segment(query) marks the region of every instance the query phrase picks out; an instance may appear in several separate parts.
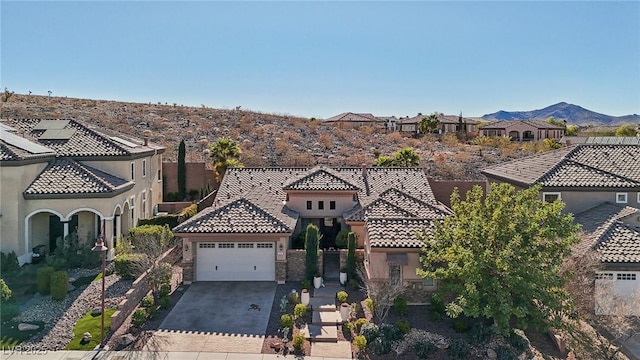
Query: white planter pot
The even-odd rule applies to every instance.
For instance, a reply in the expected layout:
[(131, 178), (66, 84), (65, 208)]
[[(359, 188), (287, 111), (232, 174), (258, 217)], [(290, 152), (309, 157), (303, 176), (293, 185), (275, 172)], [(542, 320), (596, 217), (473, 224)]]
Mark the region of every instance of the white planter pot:
[(300, 299), (302, 304), (307, 305), (309, 304), (310, 300), (310, 295), (308, 291), (306, 289), (301, 292), (301, 297)]
[(342, 321), (345, 322), (349, 320), (349, 316), (351, 311), (351, 306), (347, 303), (342, 303), (340, 307), (340, 313)]
[(340, 272), (339, 276), (339, 280), (342, 285), (345, 285), (347, 281), (347, 273), (345, 272)]
[(322, 283), (322, 277), (314, 277), (313, 280), (314, 287), (315, 289), (319, 289), (321, 287)]

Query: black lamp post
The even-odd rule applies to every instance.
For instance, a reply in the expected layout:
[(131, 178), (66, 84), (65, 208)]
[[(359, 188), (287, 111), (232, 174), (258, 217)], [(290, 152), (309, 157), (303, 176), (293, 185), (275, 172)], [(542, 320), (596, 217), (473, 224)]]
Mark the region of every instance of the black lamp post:
[(103, 218), (102, 228), (102, 232), (100, 236), (97, 240), (94, 247), (91, 250), (95, 252), (101, 252), (102, 256), (102, 281), (101, 304), (101, 331), (100, 348), (104, 348), (104, 330), (105, 308), (105, 255), (108, 248), (104, 244), (105, 225), (105, 221)]

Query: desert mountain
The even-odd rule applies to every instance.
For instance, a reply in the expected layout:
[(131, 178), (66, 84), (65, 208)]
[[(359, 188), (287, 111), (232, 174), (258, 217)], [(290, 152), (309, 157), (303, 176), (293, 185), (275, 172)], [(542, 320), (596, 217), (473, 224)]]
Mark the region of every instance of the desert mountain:
[(615, 126), (627, 123), (632, 123), (636, 124), (640, 123), (640, 115), (636, 114), (616, 117), (599, 113), (589, 110), (577, 105), (569, 104), (565, 102), (561, 102), (541, 109), (528, 111), (507, 111), (501, 110), (495, 113), (483, 115), (482, 119), (493, 121), (510, 120), (546, 119), (552, 117), (558, 120), (566, 120), (568, 124), (606, 126)]

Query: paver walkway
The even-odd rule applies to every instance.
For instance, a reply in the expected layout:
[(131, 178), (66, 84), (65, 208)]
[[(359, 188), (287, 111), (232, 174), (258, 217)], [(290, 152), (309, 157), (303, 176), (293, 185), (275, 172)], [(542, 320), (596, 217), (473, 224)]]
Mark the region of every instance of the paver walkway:
[(318, 342), (312, 344), (311, 352), (311, 356), (314, 357), (335, 358), (348, 359), (352, 357), (351, 346), (350, 342), (346, 341), (339, 341), (335, 343), (322, 343)]

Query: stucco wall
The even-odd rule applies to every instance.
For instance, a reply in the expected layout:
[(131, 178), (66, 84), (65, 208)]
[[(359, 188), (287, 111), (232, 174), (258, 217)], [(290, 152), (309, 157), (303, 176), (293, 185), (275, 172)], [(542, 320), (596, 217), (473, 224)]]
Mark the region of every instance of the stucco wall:
[[(300, 217), (313, 218), (329, 217), (334, 218), (341, 217), (345, 211), (353, 207), (353, 194), (319, 193), (308, 192), (303, 194), (299, 193), (290, 193), (287, 206), (300, 214)], [(336, 208), (333, 210), (330, 209), (330, 201), (336, 201)], [(318, 209), (319, 200), (324, 202), (324, 209), (322, 210)], [(307, 201), (312, 201), (312, 210), (307, 209)]]
[[(389, 267), (386, 260), (386, 256), (387, 252), (376, 249), (370, 253), (369, 260), (369, 275), (371, 279), (389, 279)], [(422, 280), (416, 273), (416, 269), (420, 267), (419, 256), (419, 252), (405, 252), (407, 255), (408, 264), (402, 266), (402, 277), (404, 281)], [(389, 253), (404, 253), (397, 251), (389, 251)]]
[[(213, 170), (206, 168), (206, 164), (203, 162), (189, 162), (185, 164), (186, 166), (186, 190), (198, 190), (205, 189), (208, 184), (211, 190), (215, 189), (218, 187)], [(173, 193), (178, 192), (177, 169), (177, 163), (162, 163), (165, 184), (164, 191), (167, 193)]]
[(439, 180), (428, 178), (429, 184), (436, 199), (444, 204), (448, 207), (450, 207), (450, 197), (455, 187), (458, 188), (459, 195), (464, 199), (467, 191), (471, 190), (475, 185), (480, 186), (486, 195), (486, 191), (487, 185), (486, 181), (461, 181)]

